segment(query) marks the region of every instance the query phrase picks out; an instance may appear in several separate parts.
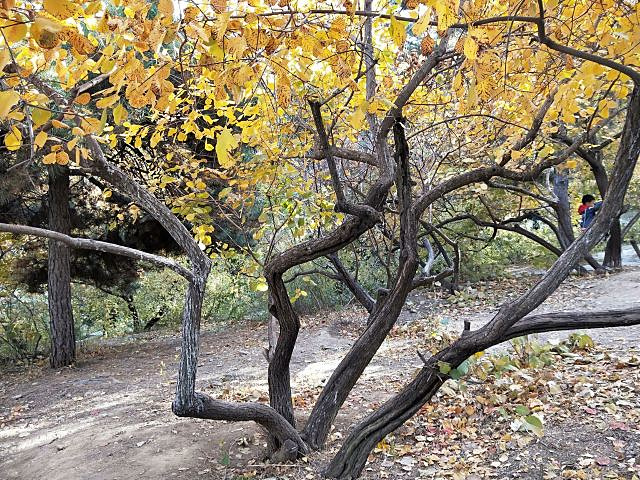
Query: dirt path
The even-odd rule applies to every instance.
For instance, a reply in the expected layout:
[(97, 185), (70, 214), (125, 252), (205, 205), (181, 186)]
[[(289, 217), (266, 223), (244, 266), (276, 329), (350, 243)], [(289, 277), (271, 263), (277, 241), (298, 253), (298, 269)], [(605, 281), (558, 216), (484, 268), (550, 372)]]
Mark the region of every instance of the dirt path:
[[(202, 478), (222, 479), (221, 468), (237, 465), (261, 478), (270, 476), (259, 464), (265, 436), (252, 424), (226, 423), (177, 418), (170, 412), (180, 340), (174, 336), (151, 337), (142, 335), (126, 341), (104, 342), (81, 352), (77, 367), (56, 372), (35, 368), (28, 372), (5, 374), (0, 380), (0, 480), (47, 478), (51, 480)], [(459, 332), (464, 318), (473, 318), (473, 329), (491, 317), (486, 313), (487, 303), (502, 301), (524, 289), (531, 279), (517, 279), (514, 287), (499, 288), (494, 284), (479, 286), (458, 304), (444, 301), (432, 302), (420, 293), (412, 298), (393, 336), (387, 340), (351, 396), (337, 423), (336, 437), (369, 408), (383, 401), (406, 382), (421, 364), (414, 350), (435, 322), (445, 323), (448, 329)], [(264, 327), (246, 323), (224, 331), (203, 334), (197, 388), (222, 398), (265, 401), (266, 397), (266, 364), (262, 356)], [(353, 341), (350, 329), (362, 322), (362, 312), (349, 310), (306, 319), (292, 362), (294, 401), (303, 417), (325, 381)], [(640, 271), (630, 270), (605, 278), (571, 279), (541, 307), (540, 311), (593, 309), (625, 307), (640, 303)], [(621, 350), (640, 344), (640, 326), (591, 335), (601, 344)], [(318, 478), (318, 467), (324, 454), (318, 454), (310, 463), (285, 468), (286, 478)], [(366, 478), (379, 478), (373, 470)], [(419, 478), (436, 478), (434, 473)], [(543, 478), (526, 476), (505, 478)]]

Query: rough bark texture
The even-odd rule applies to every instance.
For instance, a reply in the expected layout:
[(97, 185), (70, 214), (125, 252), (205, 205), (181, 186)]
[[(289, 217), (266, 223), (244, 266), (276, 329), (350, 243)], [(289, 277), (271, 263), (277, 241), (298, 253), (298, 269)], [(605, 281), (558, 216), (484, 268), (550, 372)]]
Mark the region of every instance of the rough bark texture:
[(603, 262), (604, 266), (617, 269), (622, 267), (622, 231), (619, 216), (613, 222), (609, 231), (609, 237), (605, 249), (605, 254)]
[[(52, 368), (59, 368), (70, 365), (75, 361), (75, 335), (71, 296), (70, 253), (68, 246), (61, 242), (50, 240), (48, 258), (48, 302), (51, 337), (51, 346), (50, 363)], [(48, 219), (50, 229), (68, 235), (71, 229), (69, 206), (69, 170), (67, 166), (48, 166), (49, 181), (48, 204), (49, 202)]]
[(360, 283), (353, 277), (340, 260), (337, 254), (334, 253), (327, 256), (335, 268), (343, 282), (351, 292), (359, 303), (370, 313), (372, 312), (376, 302)]

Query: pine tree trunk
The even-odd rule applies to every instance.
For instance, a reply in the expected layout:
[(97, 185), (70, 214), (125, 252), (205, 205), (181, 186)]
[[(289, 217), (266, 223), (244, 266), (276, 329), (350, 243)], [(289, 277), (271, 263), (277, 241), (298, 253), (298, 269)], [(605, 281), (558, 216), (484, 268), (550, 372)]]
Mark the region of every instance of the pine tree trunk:
[[(71, 296), (70, 259), (70, 249), (62, 243), (50, 239), (49, 244), (48, 267), (48, 301), (51, 336), (51, 350), (50, 363), (52, 368), (60, 368), (72, 364), (75, 360), (75, 336)], [(71, 229), (69, 206), (69, 167), (56, 165), (48, 167), (49, 179), (49, 201), (48, 220), (50, 229), (68, 235)]]

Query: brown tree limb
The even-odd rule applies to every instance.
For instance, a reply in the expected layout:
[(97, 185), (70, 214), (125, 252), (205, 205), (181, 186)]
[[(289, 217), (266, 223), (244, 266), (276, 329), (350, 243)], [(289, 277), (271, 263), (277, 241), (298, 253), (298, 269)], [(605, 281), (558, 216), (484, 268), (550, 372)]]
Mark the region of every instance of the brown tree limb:
[(61, 242), (73, 248), (96, 251), (113, 254), (148, 262), (159, 266), (169, 268), (188, 280), (193, 278), (191, 271), (174, 261), (165, 257), (147, 253), (139, 250), (106, 242), (90, 239), (74, 237), (54, 231), (45, 229), (27, 226), (0, 223), (0, 231), (10, 233), (21, 235), (28, 235), (51, 239)]

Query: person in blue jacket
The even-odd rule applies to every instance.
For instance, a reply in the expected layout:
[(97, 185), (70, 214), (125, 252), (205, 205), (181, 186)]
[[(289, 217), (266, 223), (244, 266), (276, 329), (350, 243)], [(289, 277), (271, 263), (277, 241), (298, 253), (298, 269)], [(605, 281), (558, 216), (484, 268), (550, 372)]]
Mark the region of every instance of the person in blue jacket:
[(580, 226), (583, 231), (587, 229), (593, 222), (597, 213), (601, 207), (603, 201), (595, 202), (595, 196), (587, 194), (582, 197), (582, 203), (579, 208), (578, 212), (581, 216)]

